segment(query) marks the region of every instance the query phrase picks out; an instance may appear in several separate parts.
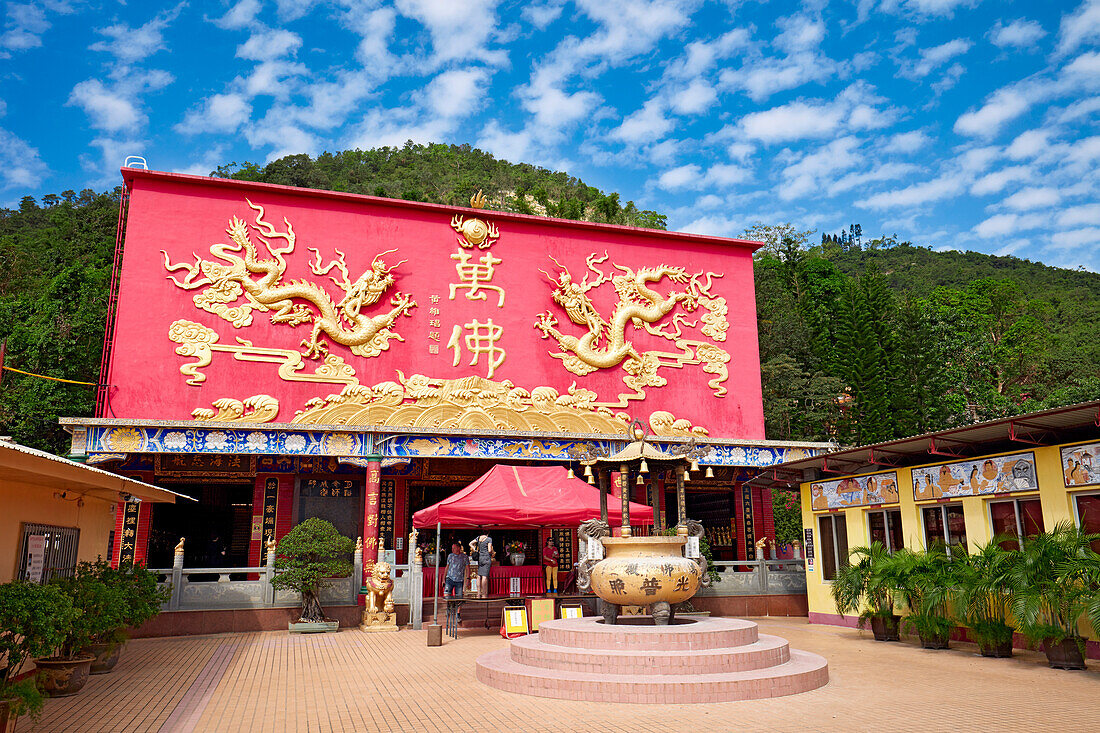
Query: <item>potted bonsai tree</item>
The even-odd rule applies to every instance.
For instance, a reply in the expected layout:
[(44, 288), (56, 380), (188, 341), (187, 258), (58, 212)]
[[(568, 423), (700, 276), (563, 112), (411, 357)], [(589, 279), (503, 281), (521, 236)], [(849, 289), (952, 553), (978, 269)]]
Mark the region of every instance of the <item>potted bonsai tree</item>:
[(1018, 551), (1005, 549), (1006, 541), (1014, 539), (999, 535), (985, 545), (978, 547), (976, 552), (962, 558), (956, 563), (957, 583), (954, 602), (969, 630), (969, 635), (978, 644), (982, 657), (1012, 657), (1014, 628), (1008, 624), (1008, 609), (1012, 599), (1012, 570), (1018, 555)]
[(1100, 535), (1086, 533), (1070, 522), (1061, 522), (1052, 531), (1026, 539), (1012, 570), (1011, 583), (1013, 587), (1012, 612), (1020, 624), (1021, 630), (1030, 640), (1041, 643), (1051, 667), (1065, 669), (1084, 669), (1084, 638), (1080, 635), (1078, 624), (1086, 615), (1095, 629), (1100, 627), (1100, 556), (1090, 546)]
[(20, 581), (0, 585), (0, 666), (0, 731), (13, 730), (15, 718), (28, 713), (35, 720), (41, 712), (43, 699), (33, 676), (21, 677), (27, 662), (36, 657), (48, 655), (62, 643), (74, 616), (72, 601), (58, 587)]
[(849, 554), (849, 562), (839, 567), (831, 585), (831, 591), (838, 614), (859, 613), (859, 627), (864, 628), (870, 624), (874, 638), (879, 641), (899, 641), (899, 619), (894, 612), (894, 590), (890, 578), (883, 573), (890, 555), (882, 543), (872, 542), (869, 546), (853, 548)]
[(41, 690), (53, 697), (73, 695), (80, 691), (86, 684), (95, 655), (88, 650), (96, 638), (104, 636), (123, 623), (121, 612), (122, 601), (119, 592), (98, 575), (91, 563), (80, 563), (73, 576), (54, 579), (51, 583), (72, 600), (74, 614), (53, 656), (35, 659)]
[(317, 518), (310, 518), (297, 525), (280, 540), (277, 547), (275, 565), (276, 573), (270, 582), (275, 588), (292, 590), (301, 594), (302, 606), (298, 621), (289, 623), (289, 631), (296, 632), (337, 631), (339, 621), (326, 618), (318, 595), (328, 578), (348, 576), (354, 568), (350, 556), (356, 545), (352, 539), (342, 536), (330, 522)]
[[(887, 559), (884, 573), (889, 576), (909, 611), (903, 622), (905, 626), (918, 634), (923, 649), (946, 649), (949, 645), (951, 631), (955, 624), (949, 612), (949, 602), (956, 586), (955, 569), (950, 555), (941, 547), (934, 547), (929, 550), (922, 552), (905, 549), (898, 550)], [(956, 555), (962, 552), (961, 548), (956, 548)]]
[(128, 637), (128, 628), (137, 628), (160, 613), (161, 605), (168, 599), (168, 591), (159, 587), (156, 575), (144, 567), (128, 563), (114, 569), (101, 559), (85, 565), (85, 572), (92, 573), (115, 592), (117, 608), (112, 610), (114, 620), (119, 624), (95, 635), (88, 651), (96, 657), (90, 669), (91, 674), (103, 674), (111, 671), (118, 662), (122, 648)]

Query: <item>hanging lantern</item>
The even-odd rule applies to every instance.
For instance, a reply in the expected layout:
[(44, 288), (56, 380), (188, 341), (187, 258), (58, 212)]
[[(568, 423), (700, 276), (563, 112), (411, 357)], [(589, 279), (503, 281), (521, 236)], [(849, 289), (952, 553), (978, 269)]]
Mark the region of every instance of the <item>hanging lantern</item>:
[(572, 479), (576, 478), (576, 476), (572, 466), (570, 464), (567, 474), (567, 478)]
[(714, 473), (712, 467), (708, 466), (705, 472), (705, 478), (715, 478)]
[(690, 466), (690, 471), (693, 471), (697, 472), (699, 469), (699, 465), (697, 460), (696, 459), (692, 459)]
[[(584, 471), (584, 476), (591, 479), (593, 476), (592, 468), (591, 465), (586, 465)], [(589, 483), (593, 483), (590, 480)]]
[(639, 469), (640, 473), (648, 473), (649, 469), (646, 461), (643, 457)]

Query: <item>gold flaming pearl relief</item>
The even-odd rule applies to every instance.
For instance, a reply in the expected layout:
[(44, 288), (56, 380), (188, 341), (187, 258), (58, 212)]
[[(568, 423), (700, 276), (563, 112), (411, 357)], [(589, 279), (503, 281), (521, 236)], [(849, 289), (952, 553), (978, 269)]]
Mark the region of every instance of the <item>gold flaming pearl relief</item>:
[[(466, 218), (461, 215), (456, 215), (452, 217), (451, 226), (459, 235), (458, 241), (460, 245), (466, 248), (476, 247), (482, 249), (486, 249), (492, 246), (500, 236), (499, 232), (493, 224), (476, 217)], [(482, 210), (485, 206), (486, 199), (480, 190), (470, 200), (471, 207)]]

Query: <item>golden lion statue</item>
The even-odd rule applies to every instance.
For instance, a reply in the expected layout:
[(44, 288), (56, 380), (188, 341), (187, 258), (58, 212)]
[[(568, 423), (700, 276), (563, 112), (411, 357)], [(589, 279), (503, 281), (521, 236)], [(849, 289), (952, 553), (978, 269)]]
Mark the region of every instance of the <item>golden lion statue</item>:
[(366, 579), (367, 596), (361, 629), (368, 631), (385, 631), (396, 630), (396, 615), (392, 598), (393, 582), (391, 576), (391, 566), (385, 562), (378, 562), (373, 565), (370, 576)]

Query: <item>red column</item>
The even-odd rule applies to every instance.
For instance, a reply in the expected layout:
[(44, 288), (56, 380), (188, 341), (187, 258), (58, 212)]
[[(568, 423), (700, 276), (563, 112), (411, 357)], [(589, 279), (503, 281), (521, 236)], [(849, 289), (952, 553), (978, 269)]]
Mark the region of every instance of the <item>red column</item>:
[(379, 458), (371, 458), (368, 462), (365, 485), (363, 535), (363, 581), (365, 582), (377, 557), (378, 547), (378, 535), (379, 501), (381, 477), (381, 463)]

